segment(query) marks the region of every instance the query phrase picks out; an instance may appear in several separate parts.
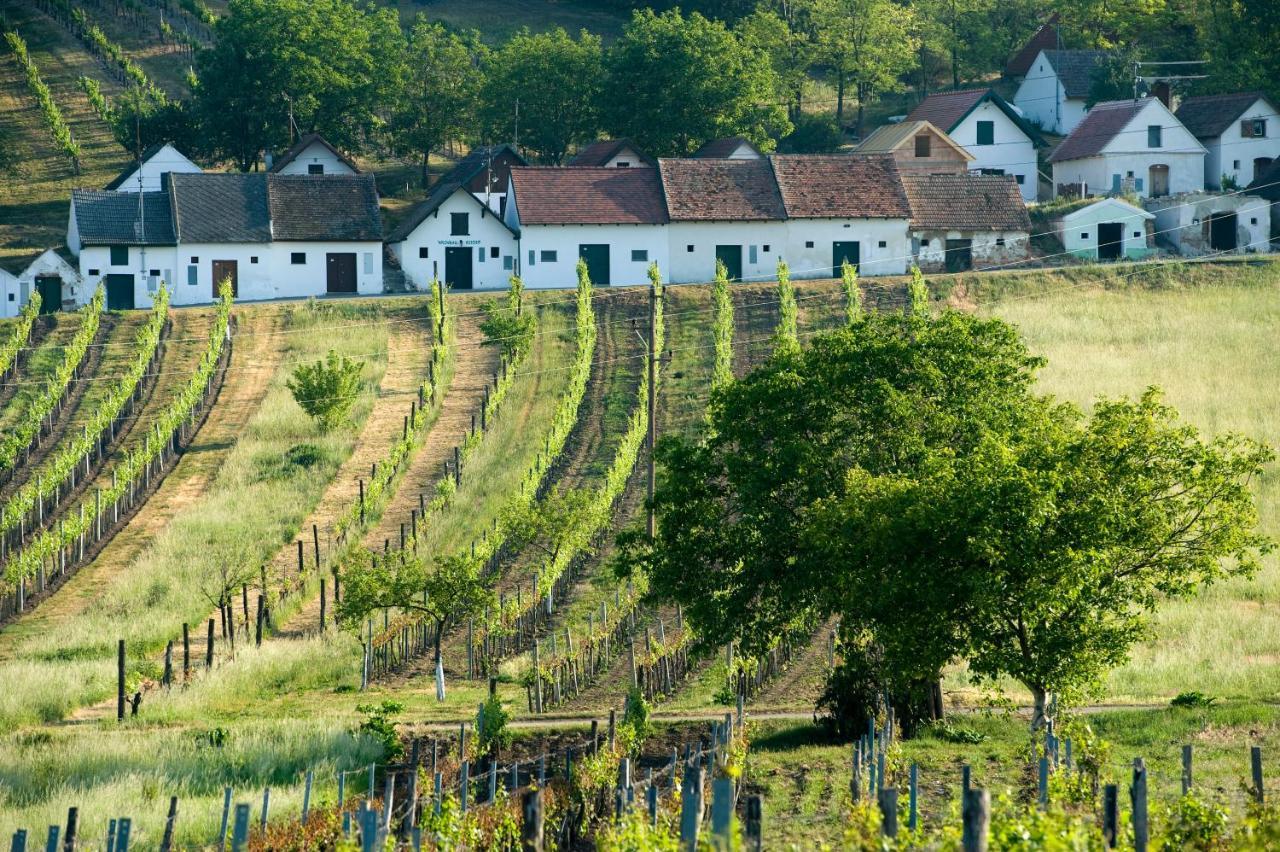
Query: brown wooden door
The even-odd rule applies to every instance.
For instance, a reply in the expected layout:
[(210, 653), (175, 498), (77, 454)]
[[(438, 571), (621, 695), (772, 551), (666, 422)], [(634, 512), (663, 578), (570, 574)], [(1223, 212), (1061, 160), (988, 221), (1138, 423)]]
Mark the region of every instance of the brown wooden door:
[(238, 296), (238, 274), (237, 260), (212, 260), (212, 295), (215, 300), (219, 297), (219, 288), (222, 281), (230, 278), (233, 296)]
[(328, 253), (326, 257), (327, 287), (327, 293), (357, 293), (356, 270), (356, 253)]

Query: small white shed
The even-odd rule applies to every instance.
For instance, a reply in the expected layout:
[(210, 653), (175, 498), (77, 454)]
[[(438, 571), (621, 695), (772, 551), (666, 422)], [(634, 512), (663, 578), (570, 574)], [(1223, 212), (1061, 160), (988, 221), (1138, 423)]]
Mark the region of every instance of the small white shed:
[(1152, 254), (1148, 223), (1155, 221), (1153, 214), (1117, 198), (1106, 198), (1076, 209), (1062, 216), (1056, 224), (1055, 230), (1066, 252), (1080, 258), (1096, 260), (1115, 260), (1119, 259), (1140, 260)]

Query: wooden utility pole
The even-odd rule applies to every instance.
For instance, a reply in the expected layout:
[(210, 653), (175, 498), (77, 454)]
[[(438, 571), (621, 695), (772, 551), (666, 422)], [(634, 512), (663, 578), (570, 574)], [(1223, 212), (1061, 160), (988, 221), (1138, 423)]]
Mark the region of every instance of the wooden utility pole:
[(649, 351), (648, 376), (648, 461), (647, 488), (648, 505), (647, 522), (647, 533), (651, 542), (656, 536), (656, 525), (655, 510), (653, 505), (656, 482), (656, 459), (655, 455), (657, 431), (656, 410), (656, 389), (658, 354), (656, 344), (657, 301), (659, 297), (656, 281), (651, 279), (649, 297), (649, 323), (648, 346)]

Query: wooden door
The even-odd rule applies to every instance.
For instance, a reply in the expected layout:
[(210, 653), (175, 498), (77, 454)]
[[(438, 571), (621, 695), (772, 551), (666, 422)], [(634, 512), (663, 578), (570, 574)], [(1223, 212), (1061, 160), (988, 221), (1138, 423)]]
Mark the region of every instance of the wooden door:
[(1169, 165), (1152, 165), (1149, 169), (1150, 197), (1162, 197), (1169, 194)]
[(742, 245), (716, 245), (715, 254), (717, 260), (724, 264), (727, 272), (727, 276), (730, 281), (740, 281), (742, 277)]
[(446, 247), (445, 268), (445, 282), (451, 289), (473, 289), (472, 247)]
[(326, 289), (328, 293), (357, 293), (356, 268), (356, 253), (327, 253), (326, 258)]
[(607, 286), (611, 283), (610, 278), (610, 247), (606, 244), (580, 244), (579, 249), (579, 257), (586, 262), (590, 279), (594, 285)]
[(108, 310), (132, 310), (135, 306), (135, 298), (134, 276), (130, 274), (107, 274), (106, 279), (106, 306)]
[(847, 260), (856, 270), (860, 262), (860, 244), (856, 241), (834, 241), (833, 246), (833, 267), (832, 278), (838, 278), (842, 277), (843, 265)]
[(40, 314), (49, 314), (59, 311), (62, 305), (62, 281), (60, 277), (55, 275), (44, 275), (36, 277), (36, 285), (41, 297)]
[(216, 300), (219, 296), (219, 288), (223, 280), (230, 279), (233, 296), (238, 296), (238, 265), (236, 260), (212, 260), (212, 297)]

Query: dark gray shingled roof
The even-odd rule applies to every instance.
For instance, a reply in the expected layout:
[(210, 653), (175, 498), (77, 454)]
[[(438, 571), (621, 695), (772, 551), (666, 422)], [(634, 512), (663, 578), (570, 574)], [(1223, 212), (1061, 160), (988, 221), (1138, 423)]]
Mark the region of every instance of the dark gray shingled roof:
[(187, 243), (249, 243), (270, 241), (271, 233), (268, 208), (266, 175), (259, 173), (242, 174), (221, 173), (189, 174), (169, 173), (168, 180), (175, 216), (175, 230), (181, 241)]
[(173, 245), (179, 240), (184, 243), (262, 243), (276, 241), (381, 241), (382, 233), (376, 186), (373, 175), (305, 175), (287, 176), (259, 173), (169, 173), (164, 176), (166, 191), (144, 195), (146, 228), (145, 241), (138, 239), (138, 193), (75, 190), (73, 196), (81, 242), (88, 244)]
[(1276, 110), (1266, 95), (1258, 91), (1190, 97), (1182, 101), (1175, 113), (1180, 122), (1197, 138), (1204, 139), (1219, 136), (1239, 118), (1241, 114), (1260, 99), (1264, 100), (1272, 111)]
[[(128, 244), (133, 245), (172, 245), (176, 243), (169, 195), (164, 192), (135, 193), (92, 190), (73, 190), (72, 199), (80, 241), (86, 245)], [(143, 202), (141, 212), (138, 205), (140, 196)]]
[(268, 177), (269, 206), (274, 239), (282, 241), (382, 241), (382, 230), (374, 175), (320, 176), (290, 176), (273, 174)]
[[(505, 152), (512, 154), (521, 164), (526, 164), (524, 159), (511, 145), (502, 144), (491, 146), (478, 146), (457, 162), (454, 168), (442, 176), (432, 186), (426, 199), (414, 208), (406, 218), (400, 222), (387, 239), (389, 243), (403, 242), (432, 213), (459, 189), (465, 186), (486, 168), (491, 158)], [(484, 207), (484, 202), (477, 198), (477, 203)]]
[(1045, 50), (1044, 55), (1054, 69), (1063, 87), (1067, 98), (1087, 98), (1093, 82), (1094, 73), (1109, 56), (1108, 52), (1097, 50)]

